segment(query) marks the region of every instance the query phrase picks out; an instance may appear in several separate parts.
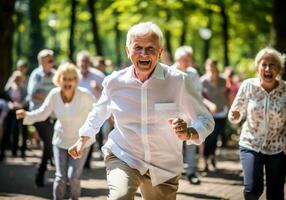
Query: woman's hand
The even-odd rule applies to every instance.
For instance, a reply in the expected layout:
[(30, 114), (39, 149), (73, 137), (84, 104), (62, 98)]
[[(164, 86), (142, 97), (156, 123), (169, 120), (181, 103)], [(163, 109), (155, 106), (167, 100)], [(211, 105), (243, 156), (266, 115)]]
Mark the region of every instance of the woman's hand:
[(16, 111), (16, 118), (19, 119), (25, 118), (26, 114), (26, 111), (24, 109), (20, 109)]
[(68, 152), (74, 159), (78, 159), (81, 158), (82, 154), (84, 150), (84, 147), (86, 143), (89, 138), (90, 137), (82, 136), (81, 136), (75, 144), (71, 146), (68, 150)]
[(230, 119), (233, 120), (238, 120), (240, 118), (240, 114), (238, 110), (236, 109), (233, 110), (229, 112), (231, 112), (230, 115)]
[(173, 129), (177, 135), (179, 139), (185, 141), (185, 140), (189, 140), (190, 138), (190, 136), (187, 130), (187, 124), (183, 119), (177, 118), (171, 118), (168, 120), (170, 124), (171, 124)]

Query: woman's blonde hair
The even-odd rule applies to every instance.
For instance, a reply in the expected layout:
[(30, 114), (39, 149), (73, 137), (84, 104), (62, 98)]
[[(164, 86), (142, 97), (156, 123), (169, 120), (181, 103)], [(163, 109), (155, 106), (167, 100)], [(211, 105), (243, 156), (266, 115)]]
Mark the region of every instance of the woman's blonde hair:
[(63, 75), (65, 73), (69, 73), (73, 74), (76, 79), (77, 83), (78, 81), (79, 80), (81, 76), (77, 68), (73, 63), (69, 62), (65, 62), (61, 64), (58, 68), (53, 78), (53, 83), (58, 86), (59, 86), (60, 80), (60, 79)]

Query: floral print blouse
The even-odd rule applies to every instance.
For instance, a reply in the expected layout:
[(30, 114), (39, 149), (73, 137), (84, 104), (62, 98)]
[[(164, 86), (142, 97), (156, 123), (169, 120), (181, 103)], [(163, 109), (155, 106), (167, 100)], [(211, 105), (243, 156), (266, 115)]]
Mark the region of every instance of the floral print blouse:
[[(286, 82), (280, 80), (278, 86), (269, 93), (267, 92), (261, 87), (259, 77), (245, 80), (241, 85), (229, 112), (229, 120), (233, 123), (238, 123), (245, 118), (242, 128), (240, 138), (239, 145), (249, 149), (269, 155), (276, 154), (282, 152), (286, 145)], [(236, 120), (230, 120), (230, 112), (236, 108), (237, 108), (240, 114), (240, 118)]]

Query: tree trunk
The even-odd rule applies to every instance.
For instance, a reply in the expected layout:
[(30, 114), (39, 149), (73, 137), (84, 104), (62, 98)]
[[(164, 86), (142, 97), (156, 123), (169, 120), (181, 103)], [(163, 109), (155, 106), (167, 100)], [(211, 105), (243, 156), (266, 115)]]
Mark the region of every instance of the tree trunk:
[(19, 26), (23, 23), (23, 17), (24, 19), (23, 13), (22, 13), (18, 11), (17, 13), (16, 11), (16, 17), (15, 30), (14, 32), (16, 36), (16, 42), (15, 40), (16, 46), (15, 44), (16, 48), (16, 58), (21, 58), (23, 56), (23, 52), (22, 48), (21, 39), (22, 34), (19, 30)]
[(220, 12), (222, 19), (222, 24), (223, 38), (224, 54), (224, 67), (229, 65), (228, 50), (228, 42), (229, 38), (228, 31), (228, 16), (227, 16), (224, 2), (220, 0), (219, 3), (220, 8)]
[(70, 27), (70, 32), (69, 43), (69, 47), (68, 56), (71, 61), (75, 60), (73, 59), (73, 55), (75, 50), (74, 43), (74, 33), (76, 21), (76, 10), (77, 2), (76, 0), (72, 0), (71, 15), (71, 17), (70, 22), (71, 20)]
[(44, 48), (45, 44), (44, 39), (42, 33), (42, 28), (41, 21), (39, 17), (42, 6), (45, 4), (45, 0), (30, 0), (29, 5), (30, 28), (30, 36), (31, 46), (29, 56), (29, 61), (32, 67), (36, 67), (38, 64), (37, 60), (37, 56), (38, 52)]
[(0, 41), (0, 53), (1, 57), (0, 62), (0, 91), (3, 92), (3, 89), (6, 82), (12, 70), (12, 51), (13, 35), (14, 27), (12, 17), (13, 17), (15, 0), (0, 0), (0, 36), (1, 34)]
[[(210, 47), (211, 37), (209, 38), (204, 38), (203, 56), (203, 62), (202, 62), (203, 64), (208, 57), (209, 59), (209, 51)], [(213, 24), (212, 16), (213, 14), (211, 10), (207, 10), (208, 19), (208, 23), (207, 27), (211, 32), (212, 28), (212, 22)]]
[[(286, 28), (285, 24), (286, 20), (286, 14), (285, 10), (286, 6), (286, 1), (278, 0), (273, 0), (273, 14), (272, 12), (273, 18), (273, 28), (272, 26), (273, 34), (272, 43), (273, 47), (282, 53), (286, 54)], [(284, 71), (283, 79), (286, 80), (286, 74)]]
[(102, 48), (101, 39), (100, 41), (98, 30), (98, 26), (96, 18), (96, 12), (94, 6), (96, 2), (95, 0), (88, 0), (88, 5), (91, 16), (90, 20), (91, 20), (92, 25), (93, 39), (96, 51), (98, 56), (104, 56)]
[[(165, 37), (166, 47), (167, 52), (169, 53), (171, 62), (173, 62), (172, 50), (171, 41), (171, 32), (167, 29), (165, 33)], [(170, 21), (171, 15), (169, 10), (165, 11), (167, 12), (166, 24), (167, 23)]]
[(181, 19), (183, 24), (180, 38), (180, 46), (186, 45), (185, 44), (186, 40), (186, 36), (188, 25), (188, 21), (186, 19), (187, 17), (185, 13), (185, 9), (183, 9), (182, 12), (182, 19)]
[(121, 34), (118, 26), (119, 26), (118, 18), (116, 17), (119, 15), (115, 14), (115, 23), (114, 27), (115, 35), (115, 44), (116, 60), (117, 58), (116, 63), (119, 68), (121, 67), (121, 47), (120, 43), (121, 39)]

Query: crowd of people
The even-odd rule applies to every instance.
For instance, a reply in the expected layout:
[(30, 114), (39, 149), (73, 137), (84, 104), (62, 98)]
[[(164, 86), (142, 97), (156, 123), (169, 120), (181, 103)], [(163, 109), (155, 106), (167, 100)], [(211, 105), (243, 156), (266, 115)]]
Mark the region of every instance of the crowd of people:
[(218, 61), (209, 57), (205, 62), (203, 75), (193, 60), (193, 50), (191, 46), (179, 46), (175, 52), (173, 65), (169, 66), (163, 63), (163, 35), (159, 27), (150, 21), (133, 25), (127, 33), (126, 44), (126, 53), (131, 62), (130, 66), (111, 73), (103, 57), (91, 57), (88, 51), (84, 50), (77, 53), (76, 62), (63, 61), (56, 70), (54, 51), (47, 49), (41, 50), (37, 57), (39, 65), (28, 77), (28, 63), (24, 60), (19, 60), (15, 70), (7, 82), (0, 100), (0, 140), (1, 144), (0, 159), (4, 161), (7, 149), (11, 149), (12, 156), (17, 156), (20, 149), (22, 159), (26, 157), (27, 142), (29, 135), (28, 125), (33, 125), (42, 143), (42, 156), (34, 183), (39, 187), (45, 187), (45, 174), (48, 163), (56, 166), (53, 190), (53, 199), (63, 199), (67, 188), (70, 198), (77, 200), (80, 196), (80, 177), (84, 167), (89, 169), (95, 142), (106, 167), (109, 192), (107, 199), (133, 199), (139, 187), (143, 198), (148, 200), (159, 199), (175, 199), (183, 169), (183, 161), (187, 162), (186, 175), (191, 184), (201, 184), (198, 171), (198, 159), (202, 158), (204, 166), (202, 171), (207, 173), (211, 170), (215, 172), (217, 168), (217, 148), (227, 148), (229, 138), (225, 130), (229, 123), (242, 124), (239, 143), (240, 157), (243, 171), (244, 193), (245, 200), (258, 200), (264, 190), (264, 173), (266, 177), (266, 193), (267, 199), (283, 200), (286, 170), (286, 83), (281, 78), (284, 68), (285, 56), (273, 48), (267, 47), (259, 51), (254, 60), (257, 77), (248, 79), (240, 83), (240, 79), (231, 66), (226, 66), (224, 72), (219, 72)]

